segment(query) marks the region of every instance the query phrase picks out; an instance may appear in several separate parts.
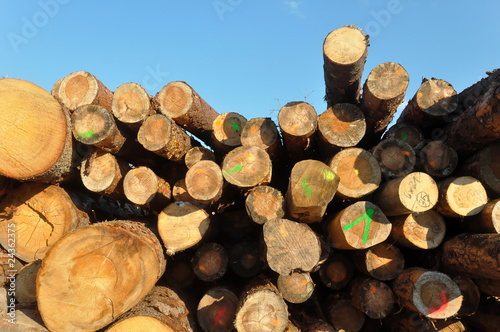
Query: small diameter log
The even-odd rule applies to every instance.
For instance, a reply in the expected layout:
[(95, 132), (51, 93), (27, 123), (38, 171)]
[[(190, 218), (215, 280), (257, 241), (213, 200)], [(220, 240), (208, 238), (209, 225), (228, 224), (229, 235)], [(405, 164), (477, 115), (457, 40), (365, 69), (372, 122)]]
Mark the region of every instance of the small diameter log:
[(400, 64), (391, 62), (385, 62), (375, 67), (368, 76), (364, 84), (363, 89), (362, 108), (366, 118), (367, 136), (374, 138), (380, 138), (392, 119), (397, 110), (398, 106), (402, 103), (409, 83), (409, 76), (405, 69)]
[(478, 215), (483, 209), (488, 201), (487, 194), (481, 182), (474, 178), (469, 176), (462, 177), (456, 177), (450, 178), (438, 183), (439, 191), (439, 200), (437, 204), (437, 211), (443, 215), (456, 218), (460, 217)]
[(374, 158), (372, 154), (365, 150), (360, 148), (348, 148), (339, 152), (332, 158), (328, 164), (335, 174), (339, 175), (339, 184), (336, 193), (341, 197), (353, 199), (359, 199), (374, 192), (378, 188), (381, 181), (381, 173), (378, 161)]
[(242, 146), (234, 149), (225, 156), (222, 163), (222, 173), (226, 181), (233, 185), (243, 189), (251, 188), (260, 185), (269, 183), (271, 181), (272, 173), (272, 164), (269, 156), (265, 150), (256, 146)]
[(205, 282), (213, 282), (223, 277), (227, 270), (228, 258), (227, 252), (221, 244), (211, 242), (213, 243), (207, 243), (198, 249), (192, 258), (193, 270), (196, 276), (201, 280)]
[(222, 196), (224, 180), (220, 166), (213, 161), (205, 160), (197, 163), (190, 168), (186, 174), (185, 180), (186, 188), (190, 196), (200, 203), (203, 204), (210, 204), (219, 200)]
[(24, 266), (17, 274), (15, 280), (16, 287), (15, 288), (15, 299), (20, 303), (29, 303), (36, 302), (36, 277), (41, 265), (41, 260), (36, 260)]
[(216, 159), (214, 153), (210, 150), (206, 148), (202, 147), (196, 146), (187, 151), (187, 152), (184, 157), (184, 161), (188, 169), (198, 162), (204, 160), (216, 161)]
[[(37, 295), (38, 309), (48, 329), (54, 331), (85, 331), (101, 329), (137, 304), (153, 287), (165, 270), (165, 262), (162, 246), (154, 234), (141, 223), (126, 221), (115, 221), (95, 224), (78, 229), (68, 234), (49, 250), (43, 261), (37, 276)], [(64, 294), (63, 300), (60, 294)]]
[(58, 102), (46, 91), (40, 87), (25, 80), (4, 78), (0, 80), (0, 129), (0, 149), (2, 153), (0, 160), (0, 174), (15, 179), (49, 182), (56, 182), (62, 180), (70, 173), (73, 155), (71, 129), (67, 115)]
[(197, 310), (197, 314), (198, 322), (202, 330), (206, 332), (219, 331), (231, 331), (233, 328), (234, 319), (236, 315), (236, 311), (238, 304), (238, 297), (229, 289), (222, 287), (215, 287), (208, 290), (203, 296), (199, 302)]
[(500, 279), (500, 261), (498, 258), (498, 253), (500, 249), (500, 234), (468, 234), (464, 233), (454, 237), (444, 242), (442, 248), (441, 262), (444, 270), (464, 274), (470, 277), (496, 279)]
[(392, 225), (390, 239), (399, 245), (413, 249), (433, 249), (438, 247), (442, 242), (446, 233), (446, 224), (442, 216), (433, 210), (420, 213), (414, 213), (407, 215), (401, 215), (390, 218)]
[(236, 147), (241, 145), (241, 136), (242, 130), (248, 120), (245, 117), (237, 113), (231, 112), (219, 114), (214, 121), (212, 127), (213, 143), (211, 144), (218, 155), (223, 155)]
[(95, 149), (82, 160), (80, 170), (80, 175), (83, 185), (89, 190), (96, 193), (113, 198), (123, 198), (123, 178), (130, 168), (128, 164), (118, 159), (110, 153)]
[(285, 213), (284, 210), (284, 199), (280, 191), (270, 186), (261, 185), (250, 190), (246, 198), (245, 205), (247, 213), (256, 224), (263, 224), (270, 220), (283, 218)]
[(141, 123), (149, 116), (155, 113), (155, 109), (151, 102), (151, 98), (144, 88), (138, 84), (134, 83), (126, 83), (119, 86), (114, 93), (111, 106), (111, 110), (114, 116), (120, 121), (127, 124), (133, 128), (138, 129)]
[(423, 212), (430, 210), (435, 206), (438, 200), (439, 193), (437, 185), (435, 181), (428, 174), (420, 172), (413, 172), (403, 177), (391, 180), (382, 184), (374, 195), (372, 201), (383, 211), (385, 215), (390, 216)]
[(173, 258), (173, 260), (168, 262), (164, 276), (167, 283), (169, 285), (175, 289), (187, 289), (192, 286), (194, 281), (196, 277), (193, 270), (191, 260), (191, 255), (184, 253), (177, 253)]
[(405, 263), (404, 257), (400, 250), (395, 246), (386, 242), (384, 242), (362, 251), (355, 251), (352, 253), (353, 261), (358, 269), (359, 270), (369, 276), (378, 280), (385, 281), (394, 279), (403, 271)]
[(373, 319), (381, 319), (389, 315), (395, 306), (396, 298), (390, 287), (382, 281), (371, 278), (359, 278), (354, 280), (351, 286), (351, 295), (354, 306), (369, 317)]
[(396, 123), (389, 128), (382, 138), (386, 139), (391, 138), (395, 138), (403, 141), (409, 144), (415, 151), (419, 151), (423, 147), (425, 142), (424, 140), (424, 136), (421, 130), (414, 126), (410, 124), (404, 123)]
[(356, 332), (360, 331), (362, 329), (365, 322), (366, 316), (358, 309), (356, 307), (351, 299), (343, 298), (335, 298), (327, 300), (326, 307), (326, 315), (329, 321), (333, 327), (340, 331), (340, 330)]
[(328, 221), (327, 228), (330, 239), (333, 247), (339, 249), (364, 249), (369, 248), (386, 240), (390, 233), (392, 225), (377, 205), (367, 201), (359, 201), (349, 206), (341, 211)]
[(399, 298), (400, 304), (413, 311), (419, 312), (428, 318), (435, 319), (445, 319), (457, 314), (462, 304), (463, 297), (457, 284), (448, 276), (440, 272), (427, 270), (418, 268), (411, 268), (403, 271), (393, 283), (393, 289), (395, 293)]
[(500, 233), (500, 198), (495, 200), (489, 201), (485, 206), (481, 213), (469, 218), (464, 219), (463, 225), (466, 230), (476, 233)]
[(137, 140), (146, 150), (151, 151), (160, 156), (170, 160), (179, 162), (192, 147), (191, 141), (191, 137), (180, 127), (169, 118), (160, 114), (154, 114), (146, 119), (141, 126), (137, 135)]
[(342, 102), (354, 103), (358, 100), (360, 87), (360, 83), (367, 55), (367, 48), (369, 44), (369, 37), (359, 29), (352, 26), (345, 26), (329, 33), (325, 39), (323, 44), (324, 72), (324, 76), (326, 88), (326, 99), (329, 106)]
[(327, 287), (334, 290), (339, 290), (345, 287), (351, 280), (354, 274), (355, 269), (353, 264), (351, 260), (345, 255), (341, 253), (334, 253), (320, 266), (319, 275), (321, 282)]
[(309, 272), (319, 264), (321, 253), (321, 244), (319, 239), (315, 232), (310, 229), (307, 225), (284, 219), (275, 219), (265, 223), (263, 227), (264, 241), (267, 249), (266, 256), (269, 267), (274, 271), (282, 275), (287, 275), (296, 270), (301, 270), (304, 272)]
[(313, 293), (314, 289), (314, 284), (312, 279), (309, 273), (293, 272), (289, 275), (280, 275), (277, 280), (277, 287), (284, 299), (288, 302), (297, 304), (298, 303), (302, 303), (306, 301), (310, 298)]
[(169, 118), (173, 119), (179, 125), (200, 139), (206, 144), (211, 145), (212, 125), (219, 114), (198, 95), (187, 83), (180, 81), (175, 81), (167, 84), (159, 91), (155, 97), (155, 101), (160, 112)]
[(232, 270), (237, 276), (245, 278), (250, 278), (254, 277), (260, 273), (262, 269), (263, 265), (261, 258), (261, 251), (258, 243), (254, 241), (250, 240), (237, 243), (234, 247), (231, 248), (229, 252), (229, 265)]
[(144, 330), (151, 331), (178, 332), (192, 332), (194, 323), (190, 322), (189, 315), (189, 311), (186, 307), (186, 305), (172, 289), (162, 286), (155, 286), (143, 299), (109, 328), (105, 331), (112, 332), (123, 332)]
[(416, 162), (416, 154), (412, 147), (407, 143), (401, 140), (392, 138), (383, 140), (373, 148), (372, 153), (375, 158), (379, 163), (380, 169), (384, 178), (388, 180), (405, 176), (414, 171), (414, 169)]
[(68, 109), (72, 111), (76, 110), (78, 107), (86, 105), (97, 105), (111, 111), (112, 107), (111, 106), (113, 97), (113, 93), (100, 81), (96, 77), (89, 73), (84, 71), (78, 71), (70, 74), (63, 78), (61, 82), (56, 82), (56, 85), (59, 84), (56, 98)]
[(237, 311), (235, 321), (235, 327), (238, 332), (252, 332), (259, 331), (280, 332), (285, 330), (288, 324), (288, 313), (287, 306), (276, 287), (266, 277), (260, 276), (252, 281), (240, 297), (240, 302)]
[[(65, 190), (55, 185), (46, 185), (34, 183), (25, 183), (8, 194), (0, 203), (0, 211), (4, 211), (0, 215), (0, 244), (7, 249), (15, 247), (14, 255), (25, 262), (31, 262), (44, 257), (48, 249), (58, 240), (68, 233), (89, 223), (88, 215), (76, 207)], [(15, 234), (15, 242), (12, 241), (12, 234)]]
[(462, 165), (461, 173), (464, 175), (469, 175), (474, 177), (481, 181), (488, 193), (494, 197), (500, 197), (500, 142), (496, 142), (485, 147), (465, 161)]
[(465, 276), (461, 275), (452, 276), (452, 278), (457, 284), (460, 289), (463, 299), (461, 307), (457, 314), (459, 316), (469, 316), (474, 314), (478, 308), (481, 299), (481, 295), (478, 287), (473, 280)]
[(317, 113), (313, 106), (312, 106), (306, 102), (289, 102), (279, 110), (278, 118), (279, 126), (281, 131), (284, 145), (288, 157), (294, 161), (304, 159), (309, 157), (312, 155), (315, 143), (315, 136), (313, 135), (316, 131), (317, 125)]
[(171, 192), (170, 185), (163, 179), (159, 177), (149, 168), (144, 166), (140, 166), (129, 171), (125, 176), (123, 182), (123, 191), (127, 199), (134, 204), (141, 206), (149, 205), (154, 209), (161, 211), (171, 201)]
[(402, 112), (397, 123), (409, 123), (423, 130), (433, 126), (440, 125), (443, 121), (443, 117), (455, 111), (458, 99), (456, 91), (451, 84), (443, 80), (434, 78), (428, 79), (424, 78), (418, 90)]
[(210, 221), (208, 213), (202, 209), (190, 203), (179, 201), (168, 205), (158, 216), (158, 230), (161, 238), (167, 251), (167, 254), (171, 256), (178, 252), (194, 246), (200, 241), (207, 231), (209, 227)]
[(359, 107), (353, 104), (341, 103), (333, 106), (329, 108), (318, 117), (318, 124), (319, 148), (323, 155), (328, 155), (334, 152), (338, 151), (342, 148), (347, 148), (356, 146), (364, 136), (367, 127), (364, 114)]
[(246, 146), (257, 146), (265, 150), (269, 155), (272, 160), (277, 162), (277, 159), (282, 155), (282, 147), (281, 138), (277, 126), (271, 118), (253, 118), (246, 122), (241, 131), (241, 145)]
[(288, 214), (294, 219), (300, 222), (304, 222), (308, 223), (321, 221), (328, 205), (333, 198), (340, 181), (339, 177), (328, 165), (316, 160), (309, 159), (300, 161), (293, 166), (290, 177), (288, 188), (285, 196), (286, 208)]
[(451, 175), (457, 167), (458, 161), (458, 156), (455, 150), (442, 141), (432, 141), (423, 147), (419, 154), (419, 164), (426, 173), (434, 177), (446, 177)]

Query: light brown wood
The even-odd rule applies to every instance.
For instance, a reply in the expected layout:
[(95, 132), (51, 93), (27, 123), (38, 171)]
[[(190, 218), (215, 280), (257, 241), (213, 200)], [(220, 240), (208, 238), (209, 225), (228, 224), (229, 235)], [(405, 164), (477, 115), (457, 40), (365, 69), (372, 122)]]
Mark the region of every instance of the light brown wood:
[(447, 275), (437, 271), (430, 271), (418, 268), (411, 268), (403, 271), (393, 283), (393, 289), (396, 295), (399, 297), (400, 303), (410, 310), (419, 312), (426, 317), (434, 319), (446, 319), (456, 314), (460, 308), (462, 304), (463, 297), (457, 284)]
[(152, 105), (151, 98), (143, 87), (136, 83), (126, 83), (119, 86), (114, 92), (111, 106), (111, 110), (114, 116), (120, 121), (128, 124), (133, 128), (138, 129), (139, 125), (149, 116), (155, 113), (154, 105)]
[(71, 171), (72, 151), (71, 130), (67, 115), (58, 102), (46, 91), (40, 87), (25, 80), (4, 78), (0, 80), (0, 150), (2, 150), (2, 158), (0, 158), (0, 174), (17, 179), (50, 182), (60, 181)]
[(25, 183), (8, 194), (0, 204), (0, 208), (3, 212), (0, 216), (0, 244), (5, 248), (12, 248), (12, 244), (15, 244), (15, 255), (27, 263), (44, 257), (50, 247), (69, 232), (88, 224), (89, 220), (87, 215), (76, 207), (65, 190), (57, 186), (32, 183)]
[(390, 287), (382, 281), (371, 278), (360, 277), (354, 280), (351, 285), (351, 295), (354, 306), (369, 317), (373, 319), (381, 319), (389, 315), (394, 309), (396, 298)]
[(190, 203), (179, 201), (168, 205), (158, 216), (158, 230), (168, 255), (174, 255), (176, 252), (184, 250), (197, 244), (202, 238), (207, 231), (210, 224), (210, 220), (208, 214), (202, 209)]
[(438, 183), (439, 191), (439, 200), (437, 204), (437, 208), (438, 212), (446, 216), (458, 218), (459, 217), (478, 215), (483, 209), (488, 201), (487, 194), (481, 183), (477, 179), (467, 176), (463, 177), (458, 177), (448, 178), (445, 180)]
[[(37, 296), (38, 308), (45, 324), (50, 331), (85, 331), (101, 329), (137, 304), (153, 287), (165, 270), (165, 261), (162, 247), (156, 236), (141, 223), (126, 221), (114, 221), (95, 224), (81, 228), (70, 233), (54, 245), (44, 258), (37, 276)], [(88, 268), (95, 265), (97, 269)]]
[(386, 240), (390, 233), (392, 225), (377, 205), (367, 201), (359, 201), (349, 206), (330, 218), (327, 223), (327, 230), (333, 247), (339, 249), (344, 249), (348, 250), (355, 249), (364, 249), (369, 248)]
[(401, 140), (393, 138), (389, 138), (381, 141), (372, 149), (372, 154), (379, 163), (380, 169), (383, 176), (386, 180), (388, 180), (405, 176), (414, 171), (416, 160), (416, 154), (412, 147), (407, 143)]
[(225, 330), (230, 331), (232, 330), (238, 302), (237, 296), (230, 290), (224, 287), (215, 287), (210, 289), (206, 292), (198, 303), (197, 314), (199, 324), (204, 332), (208, 332)]
[(36, 277), (41, 265), (41, 260), (36, 260), (24, 266), (19, 271), (16, 276), (15, 299), (20, 303), (27, 303), (36, 302)]
[[(0, 247), (0, 287), (9, 284), (13, 280), (12, 276), (23, 267), (23, 263), (18, 259), (14, 256), (15, 248), (8, 247), (9, 250)], [(0, 305), (0, 313), (2, 307)]]
[(284, 210), (284, 199), (280, 191), (270, 186), (261, 185), (254, 188), (247, 195), (245, 203), (246, 211), (255, 223), (259, 224), (263, 224), (270, 220), (283, 218), (285, 213)]
[(204, 100), (196, 93), (194, 89), (185, 82), (179, 81), (175, 81), (167, 84), (159, 91), (155, 97), (155, 102), (157, 103), (159, 111), (166, 116), (172, 119), (182, 127), (202, 140), (206, 144), (211, 145), (212, 125), (219, 114)]
[(391, 216), (404, 214), (424, 212), (433, 208), (437, 204), (439, 194), (437, 184), (428, 174), (420, 172), (414, 172), (402, 177), (391, 180), (382, 184), (374, 195), (372, 202), (379, 206), (387, 216)]
[(257, 146), (265, 150), (273, 161), (277, 161), (278, 157), (281, 157), (283, 151), (280, 134), (276, 125), (271, 118), (254, 118), (247, 121), (241, 132), (241, 144), (244, 146)]
[(277, 285), (278, 289), (283, 297), (287, 302), (294, 303), (302, 303), (306, 301), (310, 298), (313, 293), (314, 289), (314, 284), (312, 279), (309, 273), (293, 272), (289, 275), (282, 275), (278, 276)]
[(423, 147), (419, 155), (419, 163), (426, 173), (434, 177), (441, 177), (441, 178), (449, 176), (454, 172), (458, 164), (458, 156), (455, 150), (442, 141), (431, 141)]
[(307, 225), (284, 219), (276, 219), (266, 222), (263, 227), (264, 239), (266, 246), (266, 256), (269, 267), (274, 271), (282, 275), (287, 275), (296, 270), (301, 270), (304, 272), (309, 272), (319, 264), (321, 253), (321, 245), (318, 237)]
[(213, 122), (212, 128), (213, 140), (212, 146), (219, 155), (223, 155), (236, 147), (241, 145), (241, 136), (242, 130), (248, 120), (245, 117), (235, 112), (228, 112), (218, 115), (217, 117)]
[(175, 202), (188, 202), (201, 208), (205, 208), (208, 204), (202, 204), (192, 197), (187, 190), (186, 184), (185, 183), (185, 179), (181, 179), (175, 183), (172, 189), (172, 197)]
[(353, 263), (345, 254), (338, 252), (329, 256), (327, 260), (320, 265), (319, 275), (320, 279), (325, 286), (331, 289), (335, 290), (339, 290), (345, 287), (351, 280), (354, 274), (355, 269)]
[(414, 213), (406, 215), (395, 216), (390, 219), (392, 226), (390, 237), (391, 241), (395, 241), (399, 245), (413, 249), (436, 249), (442, 242), (446, 233), (446, 224), (442, 216), (434, 210), (430, 210), (420, 213)]
[(215, 202), (221, 198), (223, 191), (224, 178), (220, 166), (214, 162), (209, 160), (205, 160), (197, 163), (190, 168), (186, 174), (185, 180), (186, 188), (190, 196), (200, 203), (203, 204), (210, 204)]
[(137, 205), (141, 206), (150, 205), (155, 209), (159, 207), (160, 211), (167, 206), (171, 199), (171, 192), (170, 185), (163, 179), (159, 177), (149, 168), (144, 166), (142, 166), (129, 170), (123, 179), (123, 191), (128, 200)]
[(461, 170), (462, 175), (467, 175), (472, 176), (480, 180), (483, 185), (490, 195), (492, 197), (500, 197), (500, 141), (493, 143), (486, 146), (466, 160), (461, 165)]
[[(8, 315), (2, 315), (0, 318), (0, 328), (2, 331), (9, 332), (49, 332), (49, 330), (45, 327), (38, 311), (33, 309), (28, 308), (18, 309), (11, 313)], [(10, 314), (15, 318), (15, 320), (11, 320)]]
[(405, 263), (404, 257), (400, 250), (395, 246), (387, 242), (383, 242), (365, 250), (355, 251), (352, 254), (353, 260), (357, 268), (362, 272), (371, 277), (382, 281), (386, 281), (394, 279), (403, 271)]
[(344, 102), (355, 103), (359, 97), (360, 83), (367, 55), (367, 48), (369, 44), (369, 37), (359, 29), (352, 26), (344, 26), (333, 31), (328, 34), (324, 41), (323, 47), (324, 69), (324, 76), (326, 87), (326, 99), (329, 106)]
[(225, 156), (222, 163), (222, 173), (226, 181), (233, 185), (243, 189), (248, 189), (259, 185), (263, 185), (269, 183), (272, 177), (272, 164), (269, 156), (265, 150), (256, 146), (242, 146), (234, 149)]
[(291, 218), (301, 222), (318, 222), (322, 220), (328, 204), (333, 198), (339, 184), (339, 176), (333, 172), (329, 166), (317, 160), (308, 159), (299, 162), (294, 165), (291, 172), (288, 188), (285, 197), (286, 209)]
[(207, 160), (216, 161), (216, 159), (214, 153), (210, 150), (206, 148), (197, 146), (193, 147), (189, 150), (187, 152), (184, 157), (184, 161), (188, 169), (190, 168), (196, 163), (203, 160)]
[(374, 192), (378, 187), (381, 181), (381, 172), (378, 162), (372, 154), (365, 150), (360, 148), (347, 148), (334, 155), (328, 164), (334, 173), (339, 176), (339, 183), (336, 194), (342, 197), (354, 199), (359, 199)]

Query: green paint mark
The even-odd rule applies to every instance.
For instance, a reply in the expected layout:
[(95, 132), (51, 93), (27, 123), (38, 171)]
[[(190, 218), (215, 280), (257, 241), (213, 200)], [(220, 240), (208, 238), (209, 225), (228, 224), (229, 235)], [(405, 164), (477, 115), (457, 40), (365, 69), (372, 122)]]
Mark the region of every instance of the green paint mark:
[(85, 133), (81, 133), (77, 135), (76, 134), (76, 138), (87, 137), (92, 137), (94, 133), (92, 132), (94, 131), (90, 131)]
[(306, 192), (306, 198), (309, 198), (311, 196), (312, 192), (311, 188), (308, 185), (305, 180), (304, 178), (302, 181), (302, 186)]
[(406, 132), (402, 132), (402, 140), (406, 142), (407, 138), (407, 133)]
[(240, 171), (242, 169), (242, 165), (238, 165), (224, 173), (224, 176), (228, 176), (227, 175), (236, 171)]
[(322, 174), (325, 180), (330, 181), (334, 180), (335, 178), (335, 173), (330, 170), (326, 169), (325, 168), (322, 172)]
[(230, 123), (236, 132), (238, 132), (240, 128), (239, 125), (232, 121)]
[(374, 210), (370, 208), (359, 218), (353, 222), (345, 226), (344, 228), (345, 232), (355, 225), (364, 220), (367, 219), (363, 241), (364, 242), (366, 243), (368, 239), (368, 233), (369, 227)]

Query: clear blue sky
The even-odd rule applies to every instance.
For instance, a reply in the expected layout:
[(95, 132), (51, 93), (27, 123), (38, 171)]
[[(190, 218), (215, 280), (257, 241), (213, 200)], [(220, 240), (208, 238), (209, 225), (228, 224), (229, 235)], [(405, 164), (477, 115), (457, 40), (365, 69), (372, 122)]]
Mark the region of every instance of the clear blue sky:
[(271, 116), (275, 121), (280, 107), (290, 101), (307, 100), (319, 114), (325, 110), (322, 47), (324, 39), (329, 32), (344, 25), (357, 25), (371, 36), (363, 80), (376, 65), (388, 61), (400, 63), (409, 72), (410, 82), (405, 99), (410, 99), (419, 87), (422, 77), (446, 79), (459, 92), (485, 75), (486, 71), (500, 67), (500, 2), (496, 0), (479, 1), (459, 0), (398, 0), (380, 1), (358, 0), (345, 1), (327, 0), (203, 0), (109, 1), (56, 0), (24, 1), (3, 1), (0, 16), (0, 75), (28, 80), (49, 91), (57, 80), (76, 70), (86, 70), (93, 74), (112, 90), (127, 81), (142, 84), (150, 94), (155, 95), (168, 81), (185, 80), (219, 113), (235, 111), (249, 118)]

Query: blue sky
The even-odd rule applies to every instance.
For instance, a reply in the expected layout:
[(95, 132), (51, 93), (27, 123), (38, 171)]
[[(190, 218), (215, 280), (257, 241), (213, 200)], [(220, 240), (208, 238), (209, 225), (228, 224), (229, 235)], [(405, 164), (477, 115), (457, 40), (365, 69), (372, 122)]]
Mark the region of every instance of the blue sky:
[(0, 16), (0, 76), (25, 79), (49, 90), (58, 79), (78, 70), (88, 70), (112, 90), (127, 81), (142, 84), (150, 94), (155, 95), (168, 81), (185, 80), (218, 112), (238, 112), (248, 118), (271, 116), (276, 121), (278, 111), (286, 102), (306, 99), (320, 114), (325, 110), (322, 47), (323, 41), (329, 32), (344, 25), (356, 25), (370, 35), (370, 45), (362, 81), (376, 65), (388, 61), (400, 63), (409, 73), (410, 81), (405, 100), (410, 99), (419, 87), (422, 77), (446, 79), (459, 92), (485, 75), (486, 71), (500, 67), (500, 2), (496, 0), (477, 1), (451, 0), (428, 1), (406, 0), (371, 1), (367, 0), (338, 1), (334, 0), (205, 0), (114, 1), (51, 0), (29, 1), (2, 1)]

